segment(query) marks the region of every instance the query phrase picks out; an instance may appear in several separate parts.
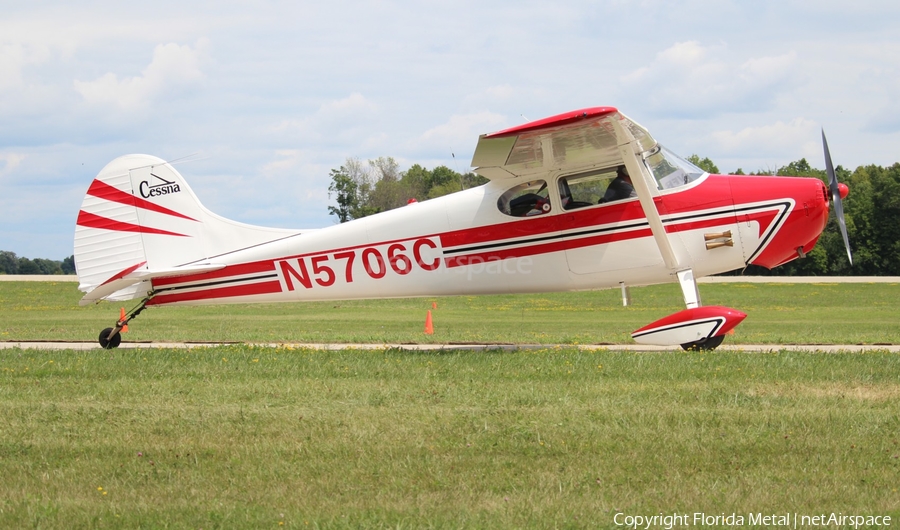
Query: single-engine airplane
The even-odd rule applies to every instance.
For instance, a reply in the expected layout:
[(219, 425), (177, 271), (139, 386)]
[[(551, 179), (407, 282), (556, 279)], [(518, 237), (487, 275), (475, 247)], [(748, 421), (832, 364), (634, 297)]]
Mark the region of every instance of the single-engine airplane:
[(472, 161), (474, 171), (490, 180), (481, 186), (322, 229), (292, 230), (258, 227), (224, 219), (203, 207), (178, 171), (163, 159), (146, 155), (125, 155), (107, 164), (89, 186), (78, 215), (74, 247), (83, 305), (102, 300), (142, 299), (138, 306), (99, 334), (99, 344), (106, 349), (120, 345), (122, 328), (148, 306), (523, 293), (619, 288), (668, 282), (680, 284), (686, 308), (632, 332), (637, 343), (712, 349), (747, 315), (731, 308), (702, 305), (695, 278), (755, 265), (771, 268), (804, 256), (814, 247), (827, 222), (831, 200), (850, 256), (841, 203), (848, 190), (836, 180), (824, 134), (823, 139), (830, 190), (817, 178), (711, 175), (658, 144), (645, 128), (612, 107), (595, 107), (570, 112), (480, 136)]

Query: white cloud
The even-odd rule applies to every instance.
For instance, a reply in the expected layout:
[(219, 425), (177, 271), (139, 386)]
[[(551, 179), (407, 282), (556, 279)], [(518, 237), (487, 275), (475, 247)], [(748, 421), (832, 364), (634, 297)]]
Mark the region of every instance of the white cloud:
[(156, 45), (152, 60), (139, 76), (129, 77), (120, 79), (116, 73), (108, 73), (92, 81), (74, 81), (74, 88), (89, 104), (114, 108), (125, 111), (135, 111), (147, 109), (159, 97), (171, 95), (201, 82), (206, 77), (201, 68), (205, 58), (208, 41), (201, 39), (193, 48), (172, 43)]
[(678, 42), (659, 53), (649, 65), (637, 69), (623, 76), (622, 80), (630, 95), (647, 104), (656, 113), (667, 116), (691, 116), (710, 115), (730, 111), (762, 110), (768, 108), (778, 95), (778, 85), (789, 81), (798, 58), (796, 52), (792, 51), (781, 55), (749, 58), (742, 61), (724, 44), (705, 47), (696, 41)]
[(22, 67), (25, 62), (25, 51), (21, 45), (15, 44), (5, 44), (0, 47), (0, 90), (3, 90), (22, 86)]
[(4, 176), (10, 173), (17, 168), (22, 161), (26, 158), (26, 155), (21, 153), (2, 153), (0, 156), (0, 176)]
[(378, 106), (357, 91), (346, 97), (338, 99), (324, 101), (314, 113), (298, 119), (284, 119), (270, 128), (275, 135), (287, 135), (295, 142), (306, 142), (338, 137), (350, 137), (358, 139), (362, 124), (371, 120), (377, 114)]
[(276, 174), (280, 174), (293, 169), (299, 164), (302, 159), (302, 155), (301, 150), (293, 149), (287, 150), (277, 150), (275, 153), (277, 159), (267, 163), (262, 167), (261, 172), (268, 175)]
[(712, 138), (718, 146), (718, 150), (724, 154), (731, 155), (738, 153), (753, 153), (755, 157), (761, 158), (770, 157), (790, 157), (799, 158), (818, 146), (819, 130), (819, 124), (803, 118), (796, 118), (786, 123), (782, 121), (778, 121), (772, 124), (755, 127), (748, 127), (736, 132), (725, 130), (712, 133)]
[(453, 115), (447, 122), (427, 130), (411, 142), (411, 147), (417, 151), (438, 151), (448, 153), (465, 153), (469, 155), (474, 151), (474, 147), (480, 134), (494, 132), (504, 128), (509, 123), (505, 117), (499, 114), (487, 111), (477, 112), (477, 113)]

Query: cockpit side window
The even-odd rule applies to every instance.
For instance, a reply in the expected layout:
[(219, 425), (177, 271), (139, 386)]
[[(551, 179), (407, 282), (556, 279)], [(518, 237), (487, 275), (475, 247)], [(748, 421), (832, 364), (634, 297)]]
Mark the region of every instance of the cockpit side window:
[(543, 180), (536, 180), (517, 185), (503, 193), (498, 200), (498, 208), (502, 213), (516, 217), (525, 217), (545, 214), (551, 211), (547, 182)]
[(558, 182), (561, 200), (564, 210), (570, 210), (605, 203), (612, 202), (636, 196), (624, 165), (570, 176), (560, 178)]

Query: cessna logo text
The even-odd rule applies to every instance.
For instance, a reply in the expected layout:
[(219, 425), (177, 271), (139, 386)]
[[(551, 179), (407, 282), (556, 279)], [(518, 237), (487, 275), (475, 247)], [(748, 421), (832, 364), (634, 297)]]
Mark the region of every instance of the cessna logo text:
[(151, 185), (148, 181), (142, 181), (139, 186), (139, 190), (142, 197), (147, 198), (155, 197), (180, 192), (180, 188), (177, 183), (165, 180), (158, 176), (151, 173), (151, 177), (156, 178), (159, 182)]

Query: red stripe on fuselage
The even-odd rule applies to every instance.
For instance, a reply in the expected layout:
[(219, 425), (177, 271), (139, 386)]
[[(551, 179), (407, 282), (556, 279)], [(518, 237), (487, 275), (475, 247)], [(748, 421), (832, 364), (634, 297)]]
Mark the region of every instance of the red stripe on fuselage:
[(579, 238), (507, 249), (497, 249), (444, 258), (446, 266), (450, 268), (511, 258), (517, 258), (590, 246), (653, 236), (651, 231), (649, 227), (641, 229)]
[(771, 225), (782, 211), (782, 209), (763, 205), (760, 210), (747, 212), (735, 212), (731, 211), (717, 217), (711, 217), (707, 219), (702, 219), (694, 221), (664, 221), (667, 233), (674, 233), (698, 229), (710, 228), (720, 226), (724, 224), (732, 224), (742, 221), (757, 221), (759, 224), (759, 237), (768, 230)]
[(491, 243), (518, 238), (534, 237), (560, 231), (603, 225), (611, 225), (644, 219), (645, 217), (638, 201), (634, 200), (620, 205), (614, 205), (604, 208), (589, 208), (566, 211), (556, 215), (544, 215), (508, 222), (458, 230), (440, 234), (442, 248), (448, 248), (483, 243)]
[(218, 270), (206, 273), (199, 273), (182, 276), (162, 278), (157, 278), (152, 281), (154, 288), (166, 287), (171, 285), (187, 283), (197, 281), (202, 281), (234, 276), (273, 271), (275, 270), (274, 260), (264, 260), (266, 261), (251, 262), (242, 264), (230, 265)]
[(182, 302), (205, 300), (280, 293), (282, 289), (279, 281), (276, 280), (242, 285), (230, 286), (179, 293), (163, 294), (156, 295), (147, 302), (147, 305), (158, 305)]

